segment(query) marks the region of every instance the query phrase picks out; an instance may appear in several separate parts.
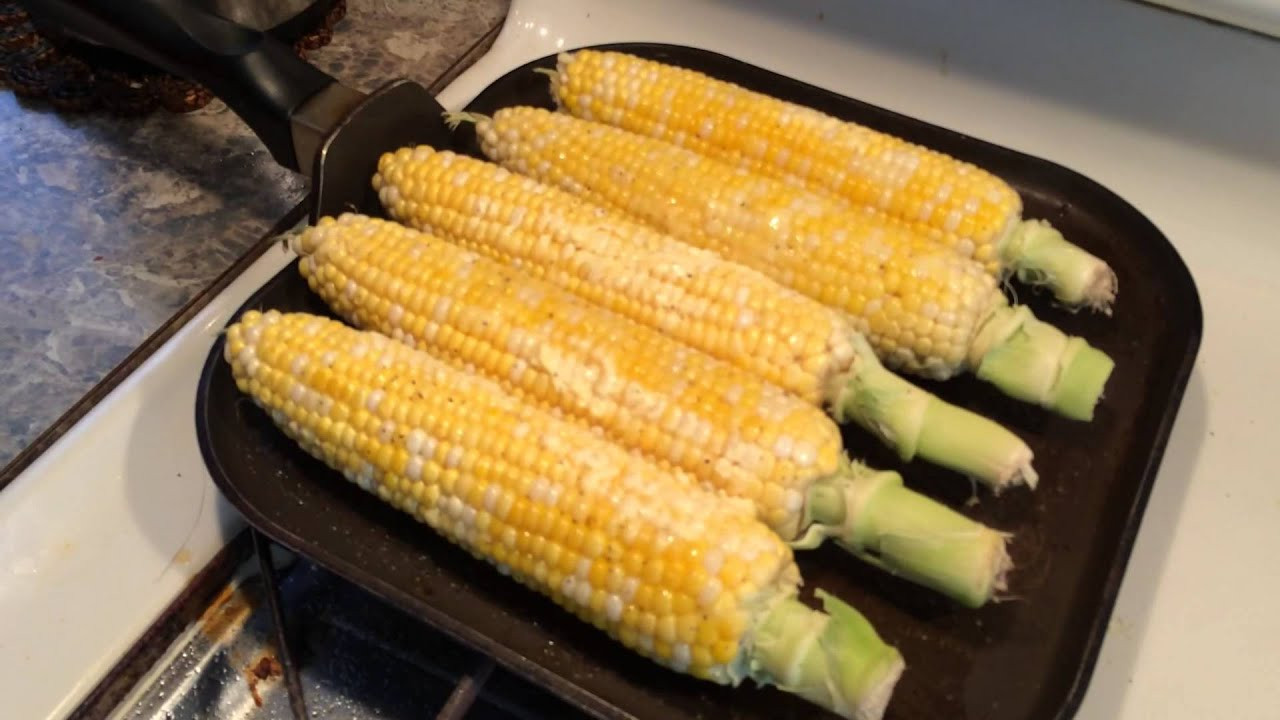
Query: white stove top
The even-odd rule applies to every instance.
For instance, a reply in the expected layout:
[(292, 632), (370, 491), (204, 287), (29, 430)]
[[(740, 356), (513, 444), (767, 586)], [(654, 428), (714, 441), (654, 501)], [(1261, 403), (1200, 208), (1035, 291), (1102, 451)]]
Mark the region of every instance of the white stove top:
[(1280, 38), (1280, 0), (1145, 0), (1177, 10), (1248, 29)]
[[(1280, 358), (1275, 322), (1264, 320), (1280, 303), (1280, 243), (1274, 230), (1280, 174), (1280, 42), (1117, 0), (868, 3), (743, 0), (612, 2), (517, 0), (493, 50), (441, 94), (445, 106), (458, 107), (494, 79), (519, 64), (564, 47), (624, 40), (676, 42), (715, 50), (891, 109), (1061, 163), (1105, 184), (1142, 210), (1174, 241), (1198, 283), (1205, 311), (1205, 337), (1080, 719), (1229, 717), (1238, 720), (1275, 718), (1272, 687), (1280, 672), (1280, 614), (1271, 609), (1280, 589), (1280, 463), (1272, 447), (1280, 419), (1280, 386), (1270, 377)], [(196, 377), (216, 334), (236, 306), (291, 259), (275, 248), (265, 254), (0, 495), (0, 695), (10, 718), (62, 718), (209, 558), (244, 525), (210, 483), (195, 442), (193, 408)]]

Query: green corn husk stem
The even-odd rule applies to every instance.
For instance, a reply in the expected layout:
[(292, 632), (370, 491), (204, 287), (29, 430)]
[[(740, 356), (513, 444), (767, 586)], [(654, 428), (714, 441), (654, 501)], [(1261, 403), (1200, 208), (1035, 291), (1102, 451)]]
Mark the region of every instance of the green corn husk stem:
[(963, 474), (988, 486), (996, 493), (1015, 485), (1035, 486), (1039, 477), (1032, 466), (1033, 452), (1025, 442), (1004, 427), (980, 415), (948, 403), (909, 382), (883, 366), (864, 339), (855, 340), (857, 356), (849, 371), (833, 379), (827, 393), (832, 417), (841, 423), (851, 421), (874, 435), (908, 461), (917, 457)]
[(818, 589), (817, 594), (826, 612), (811, 609), (792, 596), (779, 599), (768, 608), (755, 626), (747, 660), (752, 678), (761, 683), (774, 685), (851, 720), (880, 720), (906, 664), (900, 653), (881, 639), (868, 620), (851, 606)]
[(979, 331), (970, 353), (970, 363), (978, 377), (993, 384), (1012, 397), (1039, 405), (1076, 420), (1090, 421), (1114, 366), (1114, 362), (1103, 352), (1090, 346), (1084, 339), (1067, 335), (1055, 327), (1037, 319), (1027, 307), (1004, 305), (993, 311)]
[(443, 115), (444, 122), (452, 130), (464, 123), (469, 123), (474, 124), (491, 118), (483, 114), (461, 111), (446, 111)]
[(801, 549), (813, 548), (829, 537), (856, 556), (891, 573), (944, 594), (967, 607), (979, 607), (993, 598), (996, 593), (1007, 589), (1007, 575), (1013, 565), (1006, 548), (1008, 535), (987, 527), (926, 496), (905, 487), (899, 473), (872, 469), (858, 463), (850, 463), (843, 471), (813, 483), (806, 500), (804, 533), (791, 545)]
[(1013, 227), (1001, 244), (999, 252), (1003, 262), (1022, 283), (1048, 288), (1058, 301), (1070, 307), (1086, 307), (1109, 315), (1117, 293), (1118, 281), (1116, 275), (1106, 262), (1068, 241), (1048, 223), (1042, 220), (1024, 220)]

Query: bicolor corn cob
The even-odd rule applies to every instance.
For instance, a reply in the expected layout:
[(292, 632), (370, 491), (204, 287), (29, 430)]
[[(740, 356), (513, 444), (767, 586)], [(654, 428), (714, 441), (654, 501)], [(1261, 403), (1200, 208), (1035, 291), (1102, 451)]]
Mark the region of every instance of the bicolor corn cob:
[(741, 503), (724, 501), (575, 425), (516, 399), (488, 381), (454, 369), (389, 338), (312, 315), (248, 312), (226, 331), (225, 356), (239, 388), (267, 412), (282, 431), (342, 475), (645, 656), (669, 668), (733, 686), (746, 677), (788, 688), (849, 718), (879, 718), (904, 664), (855, 610), (833, 598), (824, 598), (830, 616), (807, 608), (796, 599), (799, 574), (788, 548)]
[(993, 277), (971, 262), (914, 233), (798, 187), (725, 164), (671, 144), (602, 124), (536, 108), (503, 108), (491, 118), (478, 117), (477, 132), (484, 153), (504, 166), (628, 213), (680, 239), (752, 267), (782, 283), (847, 314), (888, 365), (942, 380), (968, 368), (1012, 396), (1082, 419), (1089, 419), (1114, 364), (1105, 354), (1035, 318), (1026, 307), (1010, 308)]
[(879, 473), (844, 460), (839, 430), (819, 409), (748, 373), (551, 285), (454, 244), (392, 222), (349, 214), (305, 229), (290, 243), (301, 254), (300, 271), (310, 285), (338, 314), (359, 327), (380, 332), (467, 371), (485, 374), (516, 396), (579, 421), (621, 445), (639, 451), (664, 466), (682, 469), (711, 489), (751, 502), (760, 516), (782, 539), (811, 547), (831, 535), (854, 554), (892, 572), (941, 591), (970, 606), (979, 606), (1003, 587), (1009, 563), (1004, 536), (904, 487), (896, 473)]
[(977, 478), (998, 490), (1013, 483), (1035, 484), (1031, 450), (1020, 439), (991, 421), (944, 402), (886, 370), (863, 339), (842, 315), (744, 266), (690, 246), (615, 213), (482, 160), (421, 147), (383, 155), (374, 183), (386, 208), (394, 218), (511, 265), (777, 385), (815, 405), (828, 407), (839, 420), (851, 420), (876, 435), (907, 460), (917, 456)]
[(551, 91), (559, 106), (578, 117), (597, 120), (644, 135), (659, 138), (748, 169), (838, 197), (860, 208), (885, 214), (979, 262), (998, 278), (1011, 272), (1024, 282), (1046, 286), (1066, 305), (1091, 307), (1108, 313), (1116, 291), (1116, 276), (1105, 262), (1071, 243), (1043, 220), (1023, 220), (1021, 197), (1006, 181), (977, 166), (881, 132), (686, 69), (617, 52), (585, 50), (559, 55)]

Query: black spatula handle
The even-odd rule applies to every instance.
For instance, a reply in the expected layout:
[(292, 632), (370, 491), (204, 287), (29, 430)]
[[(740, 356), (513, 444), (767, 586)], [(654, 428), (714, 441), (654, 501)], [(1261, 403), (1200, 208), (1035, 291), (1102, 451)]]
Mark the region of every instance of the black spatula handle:
[(64, 32), (132, 55), (170, 72), (206, 86), (250, 126), (280, 164), (295, 170), (301, 167), (294, 148), (290, 118), (294, 110), (317, 93), (335, 83), (335, 79), (297, 57), (292, 48), (262, 32), (236, 24), (182, 0), (28, 0), (25, 4), (40, 21), (50, 23)]

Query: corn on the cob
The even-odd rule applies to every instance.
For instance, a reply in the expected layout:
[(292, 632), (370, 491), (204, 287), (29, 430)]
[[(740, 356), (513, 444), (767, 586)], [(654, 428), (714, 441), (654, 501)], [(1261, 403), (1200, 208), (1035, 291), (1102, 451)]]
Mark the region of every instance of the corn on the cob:
[(551, 91), (559, 106), (576, 115), (668, 141), (745, 168), (839, 197), (859, 208), (888, 215), (937, 240), (963, 256), (978, 260), (997, 278), (1012, 273), (1025, 283), (1047, 286), (1062, 303), (1109, 312), (1116, 290), (1116, 276), (1105, 262), (1067, 241), (1044, 220), (1023, 220), (1021, 196), (1004, 180), (974, 165), (881, 132), (686, 69), (617, 52), (585, 50), (559, 55)]
[(477, 131), (484, 153), (504, 166), (629, 213), (681, 239), (750, 266), (799, 291), (846, 313), (888, 365), (942, 380), (968, 368), (1010, 395), (1080, 419), (1090, 419), (1114, 363), (1102, 352), (1035, 319), (1027, 308), (1010, 308), (993, 278), (976, 265), (891, 222), (882, 222), (803, 189), (737, 168), (679, 147), (610, 126), (536, 108), (516, 107), (499, 110), (492, 118), (477, 117)]
[(249, 312), (227, 330), (225, 354), (239, 388), (271, 415), (277, 425), (306, 450), (354, 482), (638, 652), (671, 669), (733, 686), (748, 677), (794, 689), (810, 700), (852, 718), (878, 718), (904, 665), (898, 652), (885, 644), (860, 614), (832, 597), (824, 599), (831, 616), (810, 609), (795, 599), (800, 578), (789, 549), (741, 504), (722, 500), (575, 425), (515, 399), (490, 382), (440, 364), (428, 356), (376, 333), (358, 331), (316, 315)]
[(754, 376), (551, 285), (451, 243), (385, 220), (349, 214), (326, 219), (294, 236), (291, 245), (303, 256), (299, 269), (309, 284), (338, 314), (361, 328), (378, 331), (458, 367), (487, 375), (524, 400), (567, 415), (625, 447), (638, 450), (665, 467), (681, 468), (709, 488), (752, 502), (759, 515), (782, 539), (809, 547), (831, 536), (859, 557), (976, 607), (1003, 588), (1009, 563), (1004, 536), (902, 486), (897, 474), (881, 473), (844, 461), (839, 430), (819, 409)]
[(974, 477), (998, 490), (1014, 483), (1035, 484), (1031, 450), (1020, 439), (993, 422), (946, 403), (886, 370), (866, 343), (842, 315), (747, 268), (681, 242), (556, 189), (478, 159), (421, 147), (384, 155), (373, 181), (390, 216), (514, 266), (771, 382), (872, 432), (906, 459), (918, 456)]

